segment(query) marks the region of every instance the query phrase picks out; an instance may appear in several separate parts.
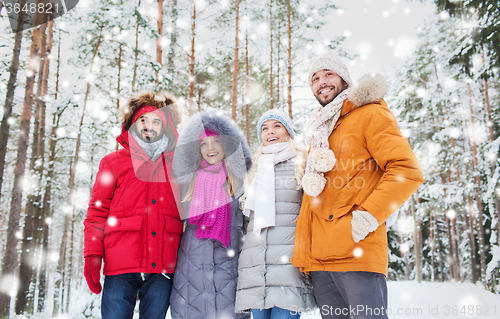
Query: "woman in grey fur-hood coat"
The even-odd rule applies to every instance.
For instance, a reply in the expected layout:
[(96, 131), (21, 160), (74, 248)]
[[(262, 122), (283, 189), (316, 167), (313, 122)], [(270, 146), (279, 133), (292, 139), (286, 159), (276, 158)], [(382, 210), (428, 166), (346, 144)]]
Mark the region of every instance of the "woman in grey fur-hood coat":
[(243, 134), (236, 124), (227, 116), (219, 115), (214, 112), (202, 112), (192, 116), (187, 122), (180, 134), (173, 162), (173, 170), (176, 180), (181, 186), (181, 199), (185, 199), (186, 195), (192, 191), (194, 180), (198, 186), (197, 176), (203, 158), (200, 151), (200, 140), (205, 132), (211, 132), (217, 134), (225, 154), (224, 164), (228, 173), (236, 182), (236, 186), (233, 190), (234, 196), (229, 195), (230, 209), (230, 241), (227, 247), (218, 240), (210, 238), (199, 238), (196, 231), (200, 226), (191, 223), (190, 212), (192, 198), (188, 198), (182, 202), (183, 214), (185, 221), (185, 229), (180, 243), (170, 302), (171, 306), (171, 314), (173, 319), (184, 318), (188, 319), (251, 318), (249, 313), (236, 313), (234, 308), (237, 280), (238, 260), (242, 245), (242, 239), (244, 235), (244, 217), (237, 202), (243, 191), (243, 181), (248, 170), (251, 166), (251, 153)]

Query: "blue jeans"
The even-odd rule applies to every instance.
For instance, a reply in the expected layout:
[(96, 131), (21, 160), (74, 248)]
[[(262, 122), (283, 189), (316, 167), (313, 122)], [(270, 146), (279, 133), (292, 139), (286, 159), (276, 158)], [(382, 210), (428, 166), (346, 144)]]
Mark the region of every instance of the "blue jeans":
[(110, 276), (105, 276), (101, 306), (101, 314), (103, 319), (132, 319), (137, 297), (140, 301), (139, 308), (139, 317), (143, 319), (165, 319), (167, 311), (169, 307), (169, 303), (173, 274), (162, 274), (129, 273)]
[(295, 311), (292, 311), (284, 309), (277, 307), (272, 307), (272, 308), (260, 310), (258, 309), (251, 309), (253, 319), (289, 319), (300, 318), (300, 314)]

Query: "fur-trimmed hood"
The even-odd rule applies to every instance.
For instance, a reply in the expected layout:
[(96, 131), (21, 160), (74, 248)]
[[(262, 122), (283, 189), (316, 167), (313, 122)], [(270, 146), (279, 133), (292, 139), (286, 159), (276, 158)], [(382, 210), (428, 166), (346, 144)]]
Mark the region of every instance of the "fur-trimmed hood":
[(387, 92), (388, 88), (388, 83), (382, 75), (374, 73), (370, 73), (363, 76), (353, 85), (347, 94), (347, 98), (353, 103), (354, 107), (359, 107), (368, 104), (376, 102), (383, 98)]
[(180, 122), (181, 122), (182, 114), (174, 96), (169, 93), (165, 92), (154, 93), (153, 91), (145, 90), (136, 93), (132, 96), (124, 107), (120, 109), (120, 117), (122, 125), (122, 132), (128, 130), (132, 124), (132, 119), (135, 112), (143, 106), (149, 105), (154, 107), (157, 109), (164, 108), (164, 111), (168, 111), (167, 117), (171, 116), (171, 123), (176, 129)]
[(206, 129), (217, 133), (220, 137), (226, 158), (226, 166), (238, 179), (242, 181), (251, 166), (251, 152), (242, 131), (239, 128), (229, 117), (212, 112), (201, 112), (192, 116), (185, 124), (180, 134), (177, 146), (174, 153), (173, 168), (173, 172), (178, 183), (183, 184), (191, 182), (194, 173), (198, 170), (200, 162), (202, 158), (200, 151), (200, 136)]

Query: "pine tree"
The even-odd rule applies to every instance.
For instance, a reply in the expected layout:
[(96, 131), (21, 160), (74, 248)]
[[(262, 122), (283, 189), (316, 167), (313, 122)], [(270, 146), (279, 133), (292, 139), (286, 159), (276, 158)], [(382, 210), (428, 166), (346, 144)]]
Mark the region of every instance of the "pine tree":
[[(17, 23), (17, 30), (15, 36), (12, 58), (9, 70), (9, 80), (7, 86), (7, 90), (4, 107), (4, 110), (0, 127), (0, 199), (1, 197), (6, 156), (9, 128), (10, 128), (9, 121), (12, 111), (15, 88), (16, 88), (17, 76), (19, 68), (19, 59), (23, 35), (22, 28), (23, 28), (25, 12), (21, 10), (19, 13)], [(25, 1), (26, 0), (22, 0), (19, 4), (24, 7)], [(3, 0), (2, 5), (3, 7)]]

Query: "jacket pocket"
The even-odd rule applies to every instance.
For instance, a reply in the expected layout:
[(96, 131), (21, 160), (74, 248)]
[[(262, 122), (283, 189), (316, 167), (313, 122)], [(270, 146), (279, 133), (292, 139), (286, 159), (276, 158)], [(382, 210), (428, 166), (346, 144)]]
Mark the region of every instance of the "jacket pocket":
[(175, 269), (177, 259), (177, 255), (180, 239), (183, 232), (183, 222), (178, 219), (165, 215), (164, 218), (165, 224), (165, 228), (163, 246), (163, 259), (162, 257), (164, 267), (171, 270)]
[(352, 211), (358, 206), (354, 205), (344, 214), (338, 217), (329, 218), (330, 216), (323, 217), (313, 212), (311, 231), (312, 235), (311, 256), (314, 259), (321, 261), (329, 261), (339, 259), (353, 258), (353, 251), (356, 245), (352, 237), (351, 223), (352, 219)]
[(122, 269), (135, 268), (140, 267), (141, 259), (143, 254), (142, 250), (141, 233), (143, 218), (142, 216), (134, 216), (134, 217), (111, 219), (109, 217), (104, 230), (105, 235), (104, 239), (105, 253), (104, 252), (105, 258), (106, 269), (112, 271)]

